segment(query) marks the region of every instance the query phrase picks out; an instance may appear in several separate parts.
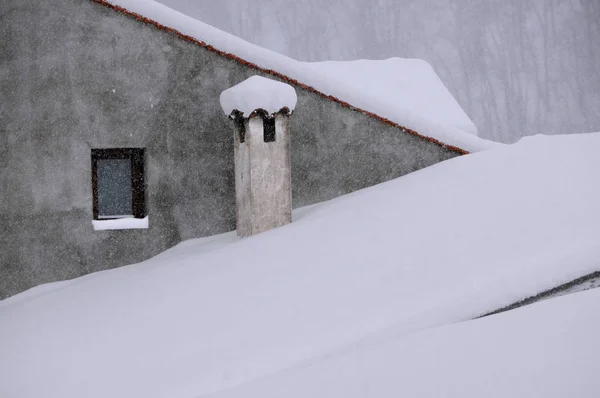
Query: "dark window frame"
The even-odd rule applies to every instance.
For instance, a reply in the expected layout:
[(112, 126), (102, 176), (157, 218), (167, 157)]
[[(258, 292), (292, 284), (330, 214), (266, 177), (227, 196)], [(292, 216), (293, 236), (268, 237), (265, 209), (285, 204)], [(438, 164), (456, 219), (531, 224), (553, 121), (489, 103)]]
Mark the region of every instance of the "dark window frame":
[[(132, 211), (134, 218), (144, 218), (146, 215), (146, 203), (145, 169), (144, 165), (145, 153), (145, 148), (104, 148), (100, 149), (91, 149), (92, 178), (93, 210), (93, 220), (99, 220), (98, 191), (98, 161), (110, 159), (129, 159), (131, 162)], [(117, 218), (102, 217), (101, 220), (115, 219)]]

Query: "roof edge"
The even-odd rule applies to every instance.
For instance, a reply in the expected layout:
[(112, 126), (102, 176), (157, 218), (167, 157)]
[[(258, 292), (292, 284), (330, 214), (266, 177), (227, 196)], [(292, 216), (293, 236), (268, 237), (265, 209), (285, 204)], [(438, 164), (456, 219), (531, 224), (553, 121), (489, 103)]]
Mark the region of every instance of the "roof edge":
[(347, 108), (364, 114), (378, 120), (383, 123), (400, 129), (407, 133), (421, 138), (451, 151), (456, 152), (462, 155), (469, 154), (470, 152), (455, 146), (447, 144), (437, 139), (422, 135), (415, 131), (376, 114), (354, 106), (336, 97), (324, 93), (312, 87), (287, 76), (275, 70), (263, 68), (251, 62), (245, 60), (239, 57), (234, 54), (222, 51), (207, 43), (189, 35), (184, 34), (176, 29), (164, 25), (156, 21), (134, 12), (130, 11), (123, 7), (113, 4), (106, 0), (90, 0), (93, 2), (107, 7), (144, 23), (153, 25), (160, 30), (175, 34), (182, 39), (200, 46), (210, 51), (237, 62), (245, 66), (270, 75), (277, 77), (286, 82), (297, 86), (303, 89), (314, 93), (326, 99), (337, 103)]

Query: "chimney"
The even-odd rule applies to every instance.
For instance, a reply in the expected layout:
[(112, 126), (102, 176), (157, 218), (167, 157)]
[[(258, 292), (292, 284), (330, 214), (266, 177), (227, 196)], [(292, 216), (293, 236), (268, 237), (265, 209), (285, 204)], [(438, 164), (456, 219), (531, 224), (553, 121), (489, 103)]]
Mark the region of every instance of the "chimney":
[(295, 90), (290, 85), (258, 76), (254, 76), (220, 94), (220, 101), (224, 112), (233, 120), (237, 233), (241, 237), (248, 237), (290, 223), (292, 207), (291, 182), (290, 117), (297, 101)]

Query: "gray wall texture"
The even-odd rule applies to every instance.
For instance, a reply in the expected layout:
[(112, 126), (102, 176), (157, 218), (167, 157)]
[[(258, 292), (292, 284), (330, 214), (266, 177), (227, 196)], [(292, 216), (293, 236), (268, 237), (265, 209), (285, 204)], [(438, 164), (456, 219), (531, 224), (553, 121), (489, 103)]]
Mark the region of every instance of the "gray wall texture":
[[(258, 72), (236, 62), (88, 0), (3, 0), (0, 4), (0, 212), (0, 299), (42, 283), (66, 279), (143, 260), (184, 240), (229, 231), (235, 228), (235, 200), (232, 126), (219, 107), (219, 93)], [(297, 87), (298, 105), (292, 119), (292, 180), (294, 207), (316, 203), (393, 178), (458, 155), (448, 150)], [(91, 148), (146, 147), (147, 206), (151, 227), (147, 230), (94, 231), (92, 227)]]

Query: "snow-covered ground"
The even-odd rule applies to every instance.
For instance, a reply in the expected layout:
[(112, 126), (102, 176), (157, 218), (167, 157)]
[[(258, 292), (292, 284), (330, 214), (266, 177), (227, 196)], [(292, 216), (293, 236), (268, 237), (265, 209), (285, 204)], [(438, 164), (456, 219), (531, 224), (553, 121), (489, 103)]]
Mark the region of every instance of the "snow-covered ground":
[(267, 70), (272, 70), (313, 88), (326, 95), (335, 97), (359, 109), (370, 112), (404, 127), (414, 130), (422, 136), (430, 137), (452, 146), (471, 152), (492, 148), (501, 144), (479, 138), (476, 127), (453, 97), (430, 65), (423, 60), (395, 58), (384, 60), (360, 60), (352, 62), (323, 62), (315, 63), (301, 62), (253, 44), (183, 14), (153, 0), (106, 0), (111, 4), (119, 6), (213, 46), (223, 52), (232, 54)]
[[(536, 136), (512, 145), (449, 160), (401, 178), (295, 212), (295, 223), (240, 241), (232, 234), (184, 243), (146, 262), (43, 287), (0, 302), (0, 397), (196, 397), (237, 387), (241, 397), (254, 392), (275, 393), (288, 381), (306, 396), (347, 396), (340, 383), (355, 383), (352, 392), (366, 397), (379, 395), (378, 379), (391, 389), (387, 395), (407, 395), (392, 378), (395, 365), (410, 389), (423, 380), (423, 391), (435, 395), (435, 381), (460, 397), (461, 391), (493, 396), (486, 386), (499, 386), (505, 377), (516, 392), (505, 396), (551, 396), (550, 387), (582, 397), (595, 382), (586, 369), (555, 376), (563, 367), (598, 369), (585, 358), (598, 356), (596, 290), (579, 294), (575, 305), (570, 297), (545, 302), (512, 318), (503, 315), (463, 325), (438, 327), (470, 319), (600, 269), (600, 134), (557, 136)], [(375, 375), (364, 368), (382, 353), (395, 350), (407, 361), (385, 354)], [(312, 381), (311, 364), (327, 373)], [(463, 383), (452, 384), (452, 376), (463, 375)], [(340, 379), (326, 377), (332, 375), (339, 363)], [(584, 316), (570, 309), (574, 306), (589, 314)], [(522, 326), (528, 317), (540, 322)], [(513, 341), (515, 351), (505, 348)]]

